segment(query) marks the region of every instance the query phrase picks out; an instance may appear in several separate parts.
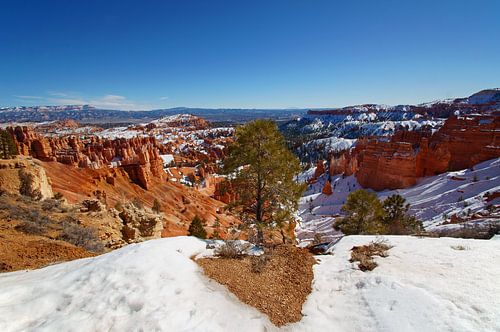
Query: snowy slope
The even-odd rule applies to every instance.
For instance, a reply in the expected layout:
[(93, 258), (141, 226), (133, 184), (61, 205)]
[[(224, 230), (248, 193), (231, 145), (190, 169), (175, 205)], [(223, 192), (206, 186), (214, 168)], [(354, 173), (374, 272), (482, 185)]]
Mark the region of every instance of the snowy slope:
[(205, 243), (194, 238), (179, 237), (167, 239), (154, 240), (126, 247), (98, 257), (79, 260), (61, 264), (34, 271), (0, 274), (0, 331), (137, 331), (141, 330), (187, 331), (191, 330), (204, 331), (254, 331), (254, 323), (263, 328), (271, 324), (266, 317), (256, 310), (241, 303), (221, 286), (206, 279), (190, 257), (205, 250)]
[[(206, 279), (190, 257), (198, 253), (207, 253), (204, 242), (193, 238), (178, 237), (150, 241), (126, 247), (101, 256), (64, 263), (33, 271), (0, 274), (0, 331), (7, 331), (268, 331), (277, 330), (263, 314), (239, 301), (223, 287)], [(437, 239), (404, 237), (386, 237), (394, 247), (389, 252), (389, 257), (376, 259), (380, 266), (370, 272), (362, 272), (349, 260), (351, 246), (368, 243), (374, 237), (350, 236), (342, 239), (334, 248), (334, 255), (317, 257), (320, 261), (314, 268), (313, 290), (303, 307), (304, 317), (300, 322), (286, 326), (284, 331), (498, 331), (500, 327), (500, 290), (496, 280), (500, 274), (500, 239), (482, 240)], [(451, 245), (465, 245), (468, 250), (454, 250)]]
[[(480, 211), (484, 209), (486, 204), (484, 194), (500, 191), (500, 158), (498, 158), (475, 165), (473, 170), (468, 169), (454, 172), (448, 172), (432, 177), (424, 178), (415, 186), (405, 189), (390, 191), (386, 191), (379, 194), (382, 199), (394, 193), (398, 193), (407, 199), (411, 206), (411, 212), (418, 218), (424, 221), (428, 228), (435, 226), (443, 221), (443, 215), (450, 216), (453, 214), (464, 214), (468, 209), (472, 213)], [(496, 204), (500, 204), (500, 198), (489, 203)]]
[[(476, 165), (473, 170), (468, 169), (454, 172), (449, 172), (434, 176), (420, 179), (416, 185), (405, 189), (377, 192), (378, 196), (383, 199), (393, 194), (397, 193), (405, 197), (411, 206), (410, 213), (423, 221), (425, 227), (429, 229), (434, 228), (444, 221), (444, 214), (449, 219), (453, 214), (464, 215), (468, 212), (473, 213), (484, 210), (487, 204), (500, 204), (500, 197), (488, 203), (485, 199), (485, 194), (500, 191), (500, 157)], [(308, 242), (312, 241), (316, 232), (320, 232), (323, 236), (323, 240), (329, 241), (340, 234), (332, 228), (334, 217), (341, 214), (341, 208), (350, 192), (362, 188), (354, 176), (344, 177), (340, 175), (331, 177), (333, 194), (328, 196), (321, 193), (326, 177), (322, 176), (317, 183), (308, 186), (307, 190), (299, 202), (299, 209), (298, 213), (301, 220), (297, 225), (296, 232), (297, 238), (301, 241)], [(299, 181), (303, 182), (312, 177), (314, 167), (299, 176)]]

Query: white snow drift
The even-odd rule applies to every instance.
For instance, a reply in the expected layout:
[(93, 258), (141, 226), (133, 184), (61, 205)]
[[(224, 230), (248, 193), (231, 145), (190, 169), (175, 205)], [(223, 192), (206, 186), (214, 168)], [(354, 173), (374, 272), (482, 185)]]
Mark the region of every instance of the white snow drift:
[[(196, 254), (209, 254), (203, 241), (188, 236), (150, 241), (129, 246), (104, 255), (51, 266), (38, 270), (0, 274), (0, 331), (268, 331), (277, 330), (263, 314), (239, 301), (223, 287), (203, 276), (201, 270), (190, 258)], [(392, 236), (386, 238), (394, 246), (389, 252), (389, 257), (376, 259), (380, 266), (370, 272), (361, 272), (355, 263), (349, 263), (350, 251), (353, 245), (369, 243), (375, 237), (351, 236), (342, 239), (333, 249), (334, 256), (321, 256), (314, 268), (313, 290), (303, 307), (303, 319), (282, 329), (290, 331), (500, 331), (500, 288), (498, 284), (500, 253), (500, 239), (485, 240), (437, 239)], [(459, 244), (464, 250), (457, 250)]]

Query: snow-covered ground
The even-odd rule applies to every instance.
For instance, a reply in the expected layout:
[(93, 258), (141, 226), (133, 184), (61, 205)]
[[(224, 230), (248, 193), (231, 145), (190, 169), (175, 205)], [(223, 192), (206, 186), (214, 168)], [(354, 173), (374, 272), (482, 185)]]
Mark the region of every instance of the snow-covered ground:
[[(500, 191), (500, 157), (476, 165), (473, 170), (469, 169), (453, 172), (449, 172), (434, 176), (420, 179), (416, 185), (405, 189), (377, 192), (378, 196), (383, 199), (393, 194), (397, 193), (403, 196), (411, 206), (410, 212), (423, 222), (425, 227), (429, 229), (435, 228), (445, 221), (445, 215), (448, 221), (452, 214), (464, 215), (483, 211), (488, 204), (500, 204), (500, 198), (486, 203), (486, 194)], [(298, 213), (301, 219), (297, 225), (296, 232), (297, 237), (300, 241), (309, 242), (313, 240), (315, 233), (321, 233), (324, 241), (328, 241), (340, 234), (333, 229), (334, 217), (341, 214), (341, 208), (350, 192), (362, 188), (354, 176), (345, 177), (338, 175), (331, 177), (333, 195), (328, 196), (321, 193), (326, 178), (324, 174), (317, 183), (310, 185), (300, 201)], [(315, 168), (311, 168), (299, 176), (299, 181), (303, 182), (312, 177)], [(455, 225), (449, 225), (445, 227), (452, 227)]]
[[(101, 256), (64, 263), (37, 270), (0, 274), (0, 331), (261, 331), (278, 331), (263, 314), (241, 302), (221, 285), (207, 279), (190, 257), (197, 254), (208, 254), (203, 241), (190, 237), (176, 237), (134, 244)], [(312, 290), (303, 307), (304, 316), (300, 322), (283, 327), (288, 331), (500, 331), (500, 288), (498, 284), (500, 253), (500, 238), (496, 237), (491, 240), (468, 240), (443, 238), (385, 237), (393, 246), (387, 258), (375, 258), (379, 266), (370, 272), (362, 272), (349, 259), (351, 246), (369, 243), (375, 237), (363, 236), (344, 237), (334, 248), (332, 256), (318, 256), (319, 263), (315, 265)], [(460, 244), (465, 250), (456, 249)]]

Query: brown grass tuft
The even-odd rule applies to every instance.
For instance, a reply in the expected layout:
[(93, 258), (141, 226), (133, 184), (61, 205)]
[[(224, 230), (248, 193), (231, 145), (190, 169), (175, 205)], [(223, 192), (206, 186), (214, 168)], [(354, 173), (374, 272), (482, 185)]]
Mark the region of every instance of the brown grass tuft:
[(386, 240), (378, 239), (371, 242), (367, 245), (359, 246), (354, 246), (351, 250), (351, 255), (350, 262), (359, 262), (358, 265), (361, 271), (370, 271), (374, 269), (378, 265), (373, 259), (374, 256), (384, 257), (384, 258), (388, 256), (388, 250), (392, 248)]

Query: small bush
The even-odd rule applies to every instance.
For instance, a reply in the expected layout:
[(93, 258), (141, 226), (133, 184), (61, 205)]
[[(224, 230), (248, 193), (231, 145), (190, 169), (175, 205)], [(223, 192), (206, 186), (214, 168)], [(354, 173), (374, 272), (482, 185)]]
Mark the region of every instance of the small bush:
[(455, 250), (461, 251), (466, 250), (470, 250), (470, 247), (465, 245), (452, 245), (451, 248)]
[(161, 212), (161, 207), (162, 209), (160, 202), (156, 199), (155, 198), (153, 204), (152, 209), (153, 211), (158, 214)]
[(359, 246), (354, 246), (351, 250), (351, 257), (350, 262), (359, 262), (358, 265), (361, 271), (370, 271), (374, 269), (378, 264), (373, 260), (373, 256), (386, 257), (388, 256), (388, 250), (392, 248), (386, 240), (380, 239), (371, 242), (367, 245)]
[(137, 197), (133, 199), (132, 204), (139, 209), (144, 209), (144, 205), (142, 201), (138, 198)]
[(44, 233), (45, 232), (45, 228), (40, 224), (35, 222), (29, 221), (24, 221), (15, 227), (15, 229), (22, 232), (26, 234), (36, 235), (40, 235)]
[(24, 219), (20, 224), (16, 226), (16, 230), (20, 231), (26, 234), (36, 235), (40, 235), (44, 233), (46, 229), (52, 222), (47, 216), (41, 216), (38, 211), (22, 211), (17, 215), (19, 219)]
[(57, 239), (62, 240), (83, 248), (89, 251), (98, 253), (103, 251), (104, 247), (102, 243), (99, 239), (96, 229), (87, 228), (77, 225), (77, 224), (65, 222), (63, 225), (63, 229), (61, 233)]
[(54, 199), (59, 200), (63, 199), (64, 197), (62, 193), (58, 192), (56, 192), (53, 197)]
[(57, 199), (53, 198), (54, 199), (48, 199), (44, 200), (41, 205), (42, 210), (47, 211), (53, 211), (57, 209), (60, 209), (61, 205), (61, 201)]
[(226, 241), (224, 244), (216, 248), (214, 251), (215, 256), (223, 258), (236, 259), (241, 258), (246, 255), (246, 251), (251, 245), (247, 243), (241, 244), (237, 241)]
[(251, 256), (250, 260), (251, 264), (251, 272), (254, 273), (261, 273), (264, 269), (269, 259), (269, 257), (267, 254), (263, 254), (259, 256)]
[(194, 236), (202, 239), (206, 239), (207, 235), (207, 233), (205, 229), (204, 228), (202, 219), (201, 219), (197, 216), (195, 216), (192, 221), (189, 227), (188, 231), (188, 235), (190, 236)]
[(116, 210), (120, 212), (123, 211), (123, 206), (121, 202), (117, 202), (114, 207)]

